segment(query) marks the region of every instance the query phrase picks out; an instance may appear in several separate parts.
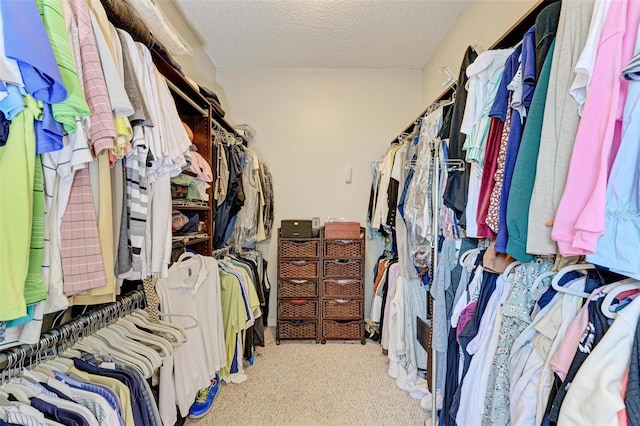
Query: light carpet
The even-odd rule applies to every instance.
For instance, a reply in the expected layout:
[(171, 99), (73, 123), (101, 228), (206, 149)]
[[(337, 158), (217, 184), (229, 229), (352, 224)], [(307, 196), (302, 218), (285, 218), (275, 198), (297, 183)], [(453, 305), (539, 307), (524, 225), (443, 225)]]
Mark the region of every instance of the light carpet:
[(254, 365), (244, 367), (248, 379), (240, 384), (222, 384), (211, 411), (201, 419), (187, 421), (187, 425), (236, 425), (240, 426), (279, 425), (392, 425), (414, 426), (424, 425), (428, 415), (420, 406), (420, 401), (414, 399), (397, 387), (394, 380), (387, 375), (388, 359), (382, 354), (380, 345), (370, 341), (363, 345), (358, 341), (329, 341), (324, 345), (306, 341), (282, 341), (280, 346), (275, 344), (275, 327), (269, 327), (266, 332), (266, 347), (257, 347)]

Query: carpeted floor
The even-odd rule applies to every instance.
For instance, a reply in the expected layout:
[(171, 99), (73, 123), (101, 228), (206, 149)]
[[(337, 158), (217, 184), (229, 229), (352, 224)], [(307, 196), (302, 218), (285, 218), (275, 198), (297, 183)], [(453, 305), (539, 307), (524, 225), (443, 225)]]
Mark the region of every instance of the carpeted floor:
[(267, 347), (257, 348), (254, 365), (244, 368), (249, 379), (240, 384), (222, 384), (211, 411), (201, 419), (187, 421), (187, 425), (233, 425), (244, 426), (279, 425), (283, 426), (322, 425), (393, 425), (414, 426), (423, 425), (428, 415), (420, 406), (420, 401), (410, 398), (408, 394), (397, 388), (394, 380), (387, 375), (387, 359), (382, 353), (379, 345), (369, 341), (363, 346), (358, 342), (329, 341), (325, 346), (311, 342), (282, 341), (281, 345), (275, 345), (275, 328), (269, 327), (267, 333)]

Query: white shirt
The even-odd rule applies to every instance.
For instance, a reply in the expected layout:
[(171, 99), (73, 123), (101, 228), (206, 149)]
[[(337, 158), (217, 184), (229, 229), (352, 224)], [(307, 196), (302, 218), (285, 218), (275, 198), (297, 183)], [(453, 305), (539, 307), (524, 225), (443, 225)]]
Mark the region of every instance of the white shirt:
[(593, 68), (595, 63), (597, 51), (611, 2), (610, 0), (595, 0), (591, 22), (587, 38), (581, 54), (574, 68), (576, 75), (570, 89), (570, 95), (575, 99), (578, 104), (578, 111), (581, 116), (583, 108), (586, 99), (589, 85), (591, 80)]
[[(168, 357), (161, 368), (160, 395), (167, 398), (160, 406), (160, 413), (164, 424), (174, 424), (176, 420), (175, 403), (179, 408), (182, 415), (186, 417), (199, 389), (210, 386), (210, 381), (220, 369), (226, 365), (226, 354), (223, 324), (218, 265), (215, 259), (195, 254), (193, 257), (172, 265), (168, 272), (168, 277), (158, 279), (156, 286), (163, 313), (176, 314), (186, 314), (196, 317), (199, 323), (197, 327), (186, 330), (188, 341), (175, 349), (172, 358)], [(187, 327), (193, 325), (193, 320), (183, 317), (168, 317), (171, 323)]]
[(510, 56), (514, 49), (503, 49), (501, 50), (488, 50), (481, 53), (472, 64), (467, 67), (466, 72), (468, 78), (467, 85), (468, 95), (463, 118), (460, 128), (460, 132), (465, 134), (470, 135), (474, 127), (479, 121), (492, 88), (494, 87), (500, 78), (504, 69), (507, 58)]
[(482, 418), (490, 368), (497, 348), (501, 318), (498, 314), (501, 304), (505, 302), (512, 284), (512, 280), (506, 281), (501, 274), (496, 281), (496, 287), (488, 302), (478, 328), (478, 333), (467, 346), (467, 351), (472, 357), (468, 372), (463, 381), (461, 395), (461, 404), (455, 421), (460, 425), (477, 425), (482, 424)]

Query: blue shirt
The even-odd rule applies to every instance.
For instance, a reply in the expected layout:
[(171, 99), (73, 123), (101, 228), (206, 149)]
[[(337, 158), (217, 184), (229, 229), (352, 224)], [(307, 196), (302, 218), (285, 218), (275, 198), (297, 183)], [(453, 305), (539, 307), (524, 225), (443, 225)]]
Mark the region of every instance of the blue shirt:
[(46, 30), (36, 4), (34, 0), (21, 1), (5, 0), (0, 0), (2, 15), (6, 56), (17, 61), (22, 76), (26, 91), (35, 99), (44, 102), (42, 121), (36, 120), (36, 154), (63, 149), (62, 134), (62, 125), (52, 119), (51, 104), (63, 101), (67, 98), (67, 91), (63, 83)]
[(11, 84), (6, 85), (2, 84), (1, 91), (6, 92), (7, 96), (0, 101), (0, 111), (2, 111), (8, 120), (13, 120), (13, 118), (25, 109), (25, 103), (23, 99), (23, 94), (26, 94), (25, 89)]
[(150, 415), (146, 408), (143, 394), (140, 385), (132, 374), (122, 370), (112, 370), (98, 367), (78, 358), (73, 358), (74, 364), (77, 369), (90, 373), (103, 376), (113, 378), (120, 381), (129, 387), (131, 395), (131, 402), (134, 421), (135, 425), (152, 426)]
[(30, 398), (31, 406), (44, 414), (46, 418), (70, 426), (89, 426), (87, 420), (79, 414), (68, 410), (62, 409), (37, 398), (33, 397)]
[(496, 94), (493, 105), (488, 116), (492, 118), (497, 118), (504, 122), (506, 121), (506, 117), (509, 106), (509, 92), (508, 85), (513, 79), (516, 73), (520, 63), (520, 57), (522, 50), (522, 44), (520, 44), (509, 57), (506, 62), (504, 71), (498, 88)]
[(42, 120), (35, 120), (36, 144), (36, 155), (41, 154), (62, 149), (63, 145), (63, 137), (64, 133), (62, 124), (54, 119), (51, 104), (44, 103), (42, 109)]
[(62, 102), (67, 96), (67, 91), (63, 84), (50, 42), (37, 6), (34, 0), (21, 1), (1, 0), (0, 5), (2, 14), (5, 49), (6, 56), (17, 61), (27, 92), (35, 99), (50, 103)]
[(55, 371), (55, 379), (64, 383), (73, 388), (88, 391), (96, 394), (104, 398), (110, 406), (117, 412), (119, 412), (119, 407), (115, 398), (108, 392), (101, 387), (94, 385), (90, 383), (86, 383), (80, 382), (62, 373)]
[[(508, 233), (506, 221), (507, 208), (510, 188), (522, 136), (524, 126), (522, 122), (520, 114), (517, 110), (512, 110), (511, 124), (508, 142), (500, 204), (498, 231), (496, 239), (495, 251), (499, 253), (506, 253), (506, 248), (508, 240)], [(523, 77), (523, 96), (522, 103), (527, 111), (529, 107), (535, 90), (536, 76), (535, 49), (535, 25), (528, 30), (523, 39), (521, 56), (522, 60), (521, 64)]]

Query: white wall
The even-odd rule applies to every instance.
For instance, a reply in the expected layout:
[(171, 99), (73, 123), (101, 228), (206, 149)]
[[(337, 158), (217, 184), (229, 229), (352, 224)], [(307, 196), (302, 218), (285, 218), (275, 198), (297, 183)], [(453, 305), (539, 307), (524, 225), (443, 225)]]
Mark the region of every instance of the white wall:
[[(275, 193), (275, 228), (279, 227), (281, 219), (311, 218), (318, 215), (323, 221), (329, 216), (338, 216), (365, 224), (371, 181), (371, 163), (388, 148), (390, 143), (419, 113), (422, 106), (422, 70), (316, 69), (230, 69), (218, 68), (218, 82), (229, 117), (237, 123), (248, 123), (257, 131), (256, 142), (252, 147), (270, 166), (274, 177)], [(269, 262), (269, 275), (272, 286), (276, 286), (277, 237), (275, 233), (270, 242), (260, 246)], [(368, 241), (366, 301), (370, 304), (374, 255), (381, 253), (381, 241)], [(276, 319), (276, 292), (271, 293), (270, 323)], [(352, 184), (344, 183), (344, 169), (347, 165), (353, 168)]]
[(438, 72), (443, 67), (448, 67), (457, 79), (460, 66), (466, 48), (477, 40), (480, 47), (487, 49), (532, 8), (539, 3), (539, 0), (500, 0), (496, 1), (476, 0), (471, 0), (467, 7), (423, 69), (423, 101), (426, 107), (445, 90), (441, 84), (444, 79)]
[(203, 47), (203, 43), (193, 31), (174, 2), (173, 0), (158, 0), (156, 3), (174, 27), (180, 34), (185, 41), (189, 43), (193, 50), (193, 56), (182, 55), (173, 57), (182, 68), (183, 73), (198, 83), (218, 93), (219, 89), (217, 82), (216, 66), (206, 53)]

